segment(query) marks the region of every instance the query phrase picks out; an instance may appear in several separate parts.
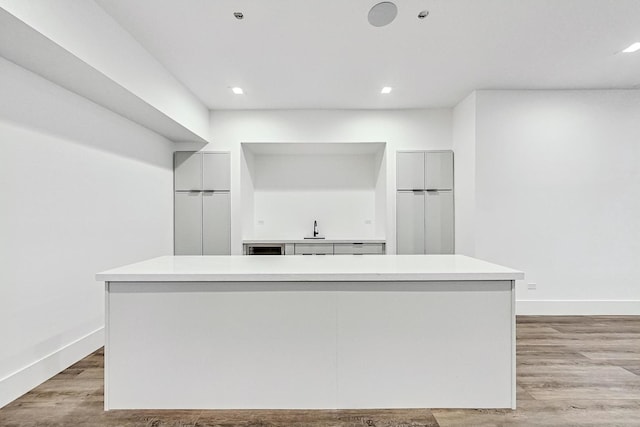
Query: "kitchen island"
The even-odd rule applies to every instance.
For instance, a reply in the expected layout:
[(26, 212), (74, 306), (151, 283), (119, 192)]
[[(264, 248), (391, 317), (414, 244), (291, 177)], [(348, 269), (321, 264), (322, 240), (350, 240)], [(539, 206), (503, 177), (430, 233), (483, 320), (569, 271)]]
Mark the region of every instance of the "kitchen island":
[(99, 273), (97, 279), (105, 282), (106, 297), (105, 372), (105, 409), (245, 409), (414, 408), (515, 408), (515, 329), (514, 280), (524, 278), (521, 272), (461, 255), (364, 255), (345, 257), (323, 257), (165, 256)]

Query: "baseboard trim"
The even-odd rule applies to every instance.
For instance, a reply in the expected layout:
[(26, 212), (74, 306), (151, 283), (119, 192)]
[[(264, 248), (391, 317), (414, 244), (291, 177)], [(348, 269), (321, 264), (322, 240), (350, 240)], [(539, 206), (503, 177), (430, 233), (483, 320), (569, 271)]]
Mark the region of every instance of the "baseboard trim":
[(516, 300), (516, 314), (519, 315), (640, 315), (640, 300)]
[(3, 378), (0, 378), (0, 408), (6, 405), (55, 375), (88, 355), (104, 345), (104, 328), (100, 328), (73, 342), (17, 371)]

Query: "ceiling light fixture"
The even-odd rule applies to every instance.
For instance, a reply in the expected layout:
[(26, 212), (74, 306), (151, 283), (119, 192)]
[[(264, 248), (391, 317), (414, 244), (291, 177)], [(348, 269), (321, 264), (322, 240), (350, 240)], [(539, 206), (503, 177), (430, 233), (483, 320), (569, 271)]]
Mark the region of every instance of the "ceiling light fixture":
[(371, 8), (368, 14), (368, 21), (372, 26), (379, 27), (385, 26), (389, 24), (396, 18), (397, 14), (397, 7), (394, 3), (390, 2), (380, 2)]
[(242, 95), (244, 93), (242, 88), (238, 87), (232, 87), (231, 89), (234, 94), (238, 95)]
[(392, 91), (392, 87), (391, 87), (386, 86), (382, 88), (381, 93), (382, 94), (388, 94)]
[(428, 10), (424, 10), (420, 12), (419, 13), (417, 16), (419, 19), (423, 19), (427, 17), (429, 15), (429, 11)]
[(236, 19), (241, 20), (245, 17), (244, 16), (242, 12), (234, 12), (234, 14), (233, 14)]
[(621, 52), (626, 53), (632, 53), (637, 51), (640, 50), (640, 42), (636, 42), (634, 43), (624, 50)]

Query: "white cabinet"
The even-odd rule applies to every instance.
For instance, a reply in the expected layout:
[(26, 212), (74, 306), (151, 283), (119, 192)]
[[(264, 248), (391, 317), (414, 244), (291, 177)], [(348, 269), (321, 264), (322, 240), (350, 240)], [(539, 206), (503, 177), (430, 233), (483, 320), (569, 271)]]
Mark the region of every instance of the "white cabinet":
[(424, 189), (429, 190), (453, 190), (453, 152), (449, 151), (445, 151), (441, 152), (425, 152), (425, 180)]
[(435, 191), (425, 191), (425, 205), (424, 209), (425, 219), (424, 218), (425, 227), (424, 242), (426, 254), (454, 254), (454, 203), (452, 191), (445, 191), (435, 190)]
[(230, 191), (230, 153), (224, 152), (176, 152), (174, 156), (174, 183), (175, 191), (203, 191), (207, 190), (222, 191)]
[(230, 244), (230, 192), (222, 192), (204, 191), (202, 195), (202, 255), (228, 255), (231, 253)]
[(230, 153), (202, 153), (202, 190), (230, 191)]
[(202, 162), (201, 155), (195, 152), (176, 152), (174, 155), (174, 189), (178, 191), (202, 190)]
[(200, 192), (195, 191), (191, 192), (176, 192), (174, 199), (174, 255), (188, 255), (201, 254), (202, 248), (202, 234), (201, 230), (202, 222), (202, 198)]
[(244, 243), (244, 248), (243, 253), (246, 255), (261, 255), (266, 253), (260, 251), (256, 251), (252, 248), (259, 247), (272, 247), (278, 249), (278, 254), (291, 255), (377, 255), (385, 253), (385, 242), (369, 241), (364, 241), (351, 241), (331, 242), (302, 242), (286, 243), (282, 241), (262, 241), (258, 243)]
[(295, 255), (333, 255), (333, 244), (318, 243), (302, 244), (295, 243)]
[(174, 184), (175, 188), (174, 203), (174, 255), (230, 255), (230, 232), (231, 228), (230, 217), (230, 153), (188, 152), (176, 152), (174, 156)]
[(377, 254), (384, 254), (384, 243), (365, 243), (355, 242), (353, 243), (337, 243), (333, 245), (333, 251), (334, 255), (354, 255)]
[[(397, 254), (454, 254), (454, 211), (453, 152), (449, 151), (397, 152), (396, 232)], [(423, 181), (418, 185), (418, 177), (423, 177)]]
[(425, 175), (425, 156), (424, 152), (398, 152), (396, 157), (397, 161), (396, 176), (397, 190), (405, 190), (424, 189)]
[(453, 151), (412, 151), (402, 152), (397, 152), (396, 158), (397, 162), (396, 173), (396, 190), (427, 190), (431, 189), (444, 190), (453, 190)]
[(397, 243), (396, 250), (397, 254), (425, 254), (425, 192), (421, 190), (419, 191), (398, 191), (396, 198), (396, 220), (397, 224), (396, 231)]

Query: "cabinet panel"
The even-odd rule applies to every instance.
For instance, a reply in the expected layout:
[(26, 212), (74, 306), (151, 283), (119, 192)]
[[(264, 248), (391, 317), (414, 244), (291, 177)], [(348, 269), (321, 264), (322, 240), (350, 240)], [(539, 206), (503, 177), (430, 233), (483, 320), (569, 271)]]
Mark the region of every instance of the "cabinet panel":
[(200, 190), (202, 186), (202, 160), (201, 155), (195, 152), (176, 152), (174, 155), (174, 183), (176, 191), (185, 190)]
[(299, 244), (295, 243), (295, 255), (333, 255), (333, 244), (320, 244), (322, 243), (314, 244)]
[(404, 190), (423, 189), (425, 181), (425, 171), (424, 152), (397, 152), (396, 175), (396, 188), (399, 190)]
[(425, 254), (425, 192), (419, 191), (404, 191), (397, 193), (396, 200), (396, 214), (397, 254)]
[(426, 152), (425, 169), (425, 178), (424, 189), (453, 190), (453, 152)]
[(425, 212), (425, 254), (454, 254), (454, 200), (452, 191), (426, 191)]
[(215, 192), (203, 192), (202, 201), (203, 220), (202, 223), (203, 255), (230, 255), (230, 233), (231, 229), (230, 218), (230, 193), (223, 192), (219, 193)]
[(361, 254), (384, 254), (383, 243), (343, 243), (337, 244), (337, 242), (334, 246), (334, 255)]
[(202, 255), (202, 197), (200, 192), (179, 192), (175, 194), (174, 202), (175, 206), (174, 217), (174, 255)]
[(202, 153), (203, 186), (203, 190), (215, 190), (230, 191), (230, 153)]

